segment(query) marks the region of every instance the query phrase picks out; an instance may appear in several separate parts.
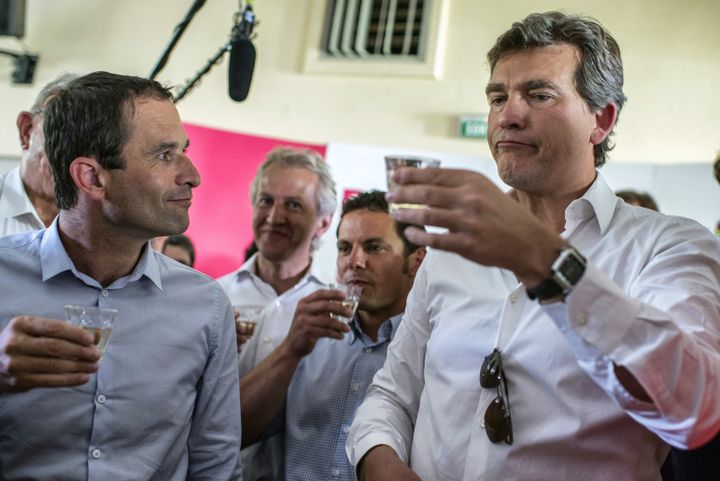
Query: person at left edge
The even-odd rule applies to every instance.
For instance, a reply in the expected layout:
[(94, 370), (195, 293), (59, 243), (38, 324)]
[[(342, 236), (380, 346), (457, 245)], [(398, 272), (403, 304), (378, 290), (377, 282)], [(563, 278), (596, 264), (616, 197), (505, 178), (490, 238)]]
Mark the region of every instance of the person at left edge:
[[(0, 400), (0, 479), (127, 480), (240, 480), (239, 446), (241, 433), (234, 321), (231, 306), (218, 283), (151, 250), (149, 240), (158, 235), (176, 234), (187, 229), (193, 189), (201, 182), (198, 172), (185, 153), (188, 141), (169, 90), (148, 79), (97, 72), (73, 80), (46, 105), (44, 121), (47, 153), (56, 181), (55, 192), (61, 212), (48, 229), (0, 239)], [(66, 303), (118, 309), (118, 314), (102, 361), (89, 333), (61, 321)]]
[(54, 182), (50, 166), (44, 149), (43, 118), (44, 107), (49, 100), (68, 83), (77, 77), (77, 74), (64, 73), (49, 82), (41, 89), (29, 111), (22, 111), (18, 114), (16, 122), (21, 148), (20, 165), (0, 175), (0, 236), (43, 229), (51, 224), (58, 212), (54, 192)]

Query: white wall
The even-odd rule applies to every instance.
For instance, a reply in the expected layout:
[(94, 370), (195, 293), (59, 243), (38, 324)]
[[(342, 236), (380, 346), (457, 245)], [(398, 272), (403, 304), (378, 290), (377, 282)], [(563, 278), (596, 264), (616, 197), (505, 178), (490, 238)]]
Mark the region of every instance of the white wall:
[[(195, 91), (178, 105), (185, 121), (269, 136), (319, 142), (346, 142), (433, 150), (465, 155), (489, 155), (484, 142), (455, 138), (455, 117), (461, 113), (486, 112), (483, 88), (488, 78), (485, 55), (495, 38), (514, 21), (533, 11), (561, 8), (596, 16), (612, 31), (622, 47), (625, 60), (628, 103), (621, 116), (612, 159), (617, 162), (693, 163), (710, 161), (720, 146), (717, 124), (720, 100), (716, 82), (720, 79), (720, 31), (717, 27), (720, 5), (718, 0), (562, 0), (507, 0), (501, 3), (484, 0), (450, 0), (445, 61), (441, 80), (307, 74), (302, 73), (308, 19), (323, 12), (312, 11), (318, 0), (256, 0), (258, 61), (250, 97), (245, 103), (233, 103), (226, 94), (227, 63), (216, 67)], [(29, 106), (39, 86), (65, 69), (83, 72), (101, 69), (146, 76), (170, 38), (173, 27), (184, 16), (191, 0), (142, 0), (30, 0), (25, 44), (41, 53), (36, 87), (10, 86), (11, 61), (0, 57), (0, 155), (18, 153), (14, 122), (17, 111)], [(237, 0), (209, 0), (188, 29), (159, 79), (180, 84), (195, 73), (226, 39)], [(0, 48), (17, 49), (15, 41), (0, 37)]]
[(20, 165), (20, 164), (19, 160), (7, 158), (0, 156), (0, 173), (2, 173), (12, 169), (13, 168)]

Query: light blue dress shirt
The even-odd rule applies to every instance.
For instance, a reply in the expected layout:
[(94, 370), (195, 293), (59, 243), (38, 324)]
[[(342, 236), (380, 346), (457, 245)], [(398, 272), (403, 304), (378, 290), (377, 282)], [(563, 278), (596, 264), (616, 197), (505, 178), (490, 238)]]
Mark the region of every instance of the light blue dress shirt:
[(119, 310), (99, 371), (85, 385), (69, 388), (37, 388), (24, 393), (0, 394), (0, 479), (120, 481), (240, 480), (240, 411), (234, 321), (230, 303), (216, 281), (147, 248), (132, 273), (105, 288), (88, 276), (77, 271), (59, 239), (56, 221), (46, 230), (0, 238), (0, 330), (16, 315), (29, 315), (63, 319), (65, 304), (92, 305)]
[(362, 402), (368, 387), (376, 373), (384, 363), (388, 346), (402, 317), (401, 313), (389, 319), (382, 324), (378, 332), (378, 341), (374, 342), (362, 331), (356, 317), (351, 324), (351, 331), (341, 340), (325, 338), (319, 340), (312, 352), (301, 361), (289, 387), (285, 412), (285, 468), (287, 481), (346, 480), (356, 480), (355, 471), (350, 464), (345, 451), (346, 438), (355, 413)]

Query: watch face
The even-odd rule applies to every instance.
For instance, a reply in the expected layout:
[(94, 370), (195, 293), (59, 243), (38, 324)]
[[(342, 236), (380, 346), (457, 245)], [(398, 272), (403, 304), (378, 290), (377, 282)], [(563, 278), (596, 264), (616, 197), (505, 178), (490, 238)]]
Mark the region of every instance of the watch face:
[(585, 262), (574, 253), (571, 250), (565, 258), (558, 269), (560, 273), (567, 281), (573, 287), (580, 279), (584, 273), (585, 269)]

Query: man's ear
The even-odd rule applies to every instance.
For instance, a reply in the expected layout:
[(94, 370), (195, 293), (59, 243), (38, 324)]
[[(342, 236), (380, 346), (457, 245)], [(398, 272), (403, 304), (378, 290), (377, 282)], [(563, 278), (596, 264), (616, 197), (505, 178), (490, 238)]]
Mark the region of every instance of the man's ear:
[(618, 111), (617, 106), (613, 103), (608, 103), (605, 107), (594, 113), (596, 126), (591, 135), (590, 141), (593, 145), (597, 145), (603, 142), (610, 134), (616, 122)]
[(22, 150), (27, 150), (29, 147), (31, 134), (33, 126), (33, 114), (28, 111), (21, 111), (18, 115), (16, 121), (20, 143)]
[(408, 274), (414, 278), (421, 264), (425, 257), (426, 253), (426, 247), (419, 247), (412, 253), (408, 257)]
[(89, 196), (92, 200), (102, 200), (105, 196), (105, 185), (106, 179), (105, 174), (106, 172), (94, 158), (84, 157), (78, 157), (71, 162), (69, 169), (70, 174), (79, 191), (83, 192)]
[(327, 215), (323, 216), (319, 219), (319, 222), (315, 232), (314, 238), (319, 239), (329, 228), (331, 224), (332, 218), (332, 213)]

